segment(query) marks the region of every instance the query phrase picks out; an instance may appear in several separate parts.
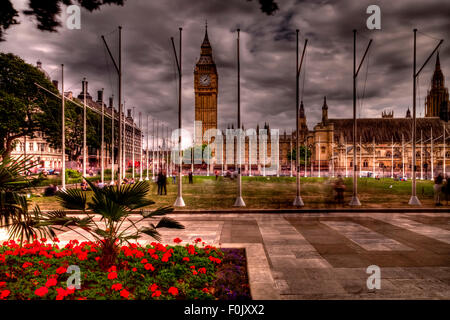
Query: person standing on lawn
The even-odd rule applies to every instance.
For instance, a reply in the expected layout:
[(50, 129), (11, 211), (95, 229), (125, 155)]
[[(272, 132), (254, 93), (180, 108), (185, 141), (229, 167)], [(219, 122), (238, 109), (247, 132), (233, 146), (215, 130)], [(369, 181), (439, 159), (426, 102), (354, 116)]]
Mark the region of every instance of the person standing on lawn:
[(158, 195), (162, 195), (162, 172), (160, 171), (157, 176), (157, 181), (158, 191)]
[(166, 171), (163, 171), (162, 175), (161, 188), (161, 196), (162, 194), (163, 189), (164, 191), (164, 195), (167, 195), (167, 180)]

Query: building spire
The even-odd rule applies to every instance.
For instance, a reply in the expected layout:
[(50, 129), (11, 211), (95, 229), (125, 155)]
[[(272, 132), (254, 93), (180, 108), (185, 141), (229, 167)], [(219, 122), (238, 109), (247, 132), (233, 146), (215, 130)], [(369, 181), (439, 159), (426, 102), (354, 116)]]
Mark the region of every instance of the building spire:
[(438, 50), (437, 55), (435, 69), (436, 70), (440, 70), (440, 63), (439, 52)]
[(208, 29), (207, 22), (206, 20), (205, 22), (205, 33), (203, 42), (201, 46), (202, 50), (202, 55), (203, 53), (203, 49), (211, 49), (211, 47), (208, 36), (208, 32), (207, 27)]
[(299, 116), (300, 118), (304, 118), (305, 117), (304, 106), (303, 101), (302, 99), (300, 105)]
[(324, 103), (322, 107), (322, 122), (325, 126), (327, 124), (328, 120), (328, 107), (326, 101), (326, 96), (324, 96)]

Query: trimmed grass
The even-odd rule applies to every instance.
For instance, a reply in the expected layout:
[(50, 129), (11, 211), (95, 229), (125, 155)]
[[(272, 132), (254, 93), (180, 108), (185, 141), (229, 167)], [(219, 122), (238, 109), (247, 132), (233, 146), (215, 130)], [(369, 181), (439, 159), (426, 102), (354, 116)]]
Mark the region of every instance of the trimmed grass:
[[(296, 193), (295, 177), (242, 177), (242, 190), (246, 208), (260, 209), (293, 208), (292, 203)], [(183, 179), (183, 198), (186, 204), (186, 209), (200, 210), (232, 208), (236, 195), (237, 185), (236, 180), (220, 177), (216, 180), (215, 176), (194, 176), (194, 184), (188, 184), (188, 178), (186, 175)], [(408, 203), (411, 192), (411, 181), (395, 181), (389, 178), (385, 178), (378, 180), (371, 178), (359, 178), (358, 183), (358, 195), (363, 207), (372, 208), (387, 208), (410, 207)], [(301, 194), (306, 208), (324, 208), (335, 207), (333, 185), (334, 179), (328, 178), (301, 178)], [(150, 198), (157, 203), (149, 208), (162, 206), (173, 205), (177, 195), (177, 185), (172, 183), (172, 178), (168, 177), (167, 195), (158, 196), (156, 183), (152, 183)], [(434, 207), (433, 196), (433, 182), (417, 180), (417, 194), (424, 207)], [(31, 196), (33, 202), (40, 205), (42, 209), (59, 209), (60, 207), (55, 197), (41, 197)], [(345, 178), (346, 189), (345, 194), (345, 203), (344, 207), (348, 207), (352, 192), (352, 178)], [(446, 206), (446, 201), (442, 202)]]

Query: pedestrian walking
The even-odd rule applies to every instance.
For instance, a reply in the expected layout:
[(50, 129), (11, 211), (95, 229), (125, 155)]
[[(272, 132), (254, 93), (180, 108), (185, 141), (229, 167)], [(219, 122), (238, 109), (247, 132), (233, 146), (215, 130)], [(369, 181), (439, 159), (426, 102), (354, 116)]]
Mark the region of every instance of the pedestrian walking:
[(193, 175), (191, 170), (188, 175), (189, 180), (189, 184), (193, 184)]
[(438, 206), (442, 206), (442, 204), (440, 202), (440, 196), (442, 189), (443, 181), (443, 177), (441, 173), (439, 173), (438, 176), (435, 177), (434, 184), (434, 195), (435, 205)]
[(334, 187), (336, 194), (336, 200), (337, 204), (344, 204), (344, 197), (345, 185), (341, 175), (338, 175), (338, 177), (335, 183)]
[(157, 176), (157, 181), (158, 191), (158, 195), (161, 195), (162, 193), (162, 172), (159, 172)]

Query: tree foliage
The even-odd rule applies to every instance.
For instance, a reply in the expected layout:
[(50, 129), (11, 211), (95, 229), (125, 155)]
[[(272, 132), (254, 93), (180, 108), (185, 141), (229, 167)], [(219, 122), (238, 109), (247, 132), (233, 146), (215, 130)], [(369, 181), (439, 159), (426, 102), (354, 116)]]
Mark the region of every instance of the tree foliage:
[[(305, 153), (306, 151), (307, 161), (309, 164), (311, 157), (311, 150), (307, 148), (304, 146), (300, 146), (299, 162), (300, 164), (304, 164), (305, 162)], [(296, 159), (296, 149), (295, 147), (290, 151), (288, 153), (288, 159), (291, 160), (295, 161)]]
[[(43, 31), (56, 32), (57, 28), (61, 26), (61, 23), (58, 18), (61, 13), (61, 5), (67, 5), (76, 4), (85, 9), (91, 12), (100, 9), (100, 7), (106, 4), (110, 5), (113, 4), (122, 6), (126, 0), (48, 0), (44, 1), (40, 0), (28, 0), (28, 8), (22, 12), (26, 15), (34, 17), (37, 21), (37, 28)], [(14, 7), (10, 0), (2, 0), (2, 9), (0, 15), (0, 41), (4, 41), (4, 32), (12, 25), (20, 23), (16, 19), (19, 13)]]
[(38, 68), (26, 63), (20, 58), (10, 53), (8, 54), (0, 53), (0, 150), (4, 156), (8, 156), (14, 146), (16, 140), (26, 135), (32, 138), (47, 125), (43, 120), (40, 114), (53, 114), (57, 109), (59, 104), (56, 98), (43, 93), (36, 85), (36, 83), (57, 95), (58, 91), (52, 83)]

